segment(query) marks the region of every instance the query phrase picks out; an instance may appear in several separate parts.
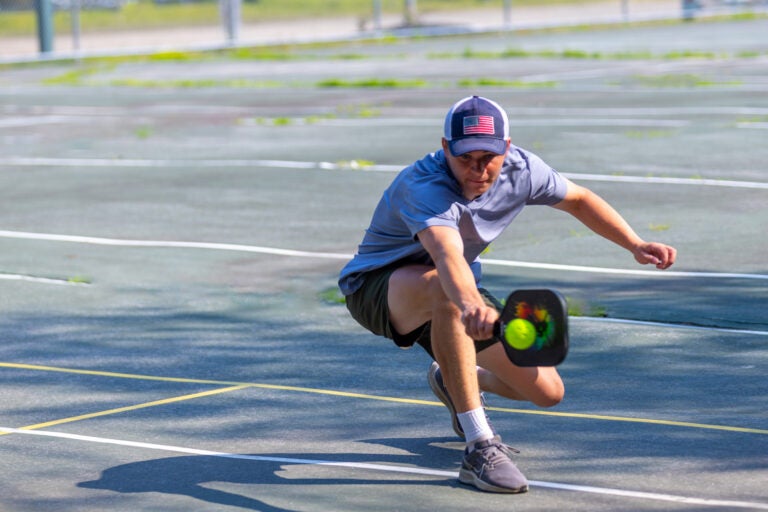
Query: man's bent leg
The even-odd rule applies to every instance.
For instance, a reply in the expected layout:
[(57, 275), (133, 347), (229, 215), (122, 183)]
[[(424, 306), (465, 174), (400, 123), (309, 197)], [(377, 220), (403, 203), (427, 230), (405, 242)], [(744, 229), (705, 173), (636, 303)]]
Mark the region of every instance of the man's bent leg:
[(528, 481), (511, 460), (511, 451), (490, 428), (480, 400), (475, 342), (466, 334), (459, 309), (446, 296), (435, 270), (428, 267), (409, 266), (397, 270), (390, 276), (388, 296), (390, 321), (397, 332), (405, 334), (417, 328), (427, 321), (431, 321), (431, 348), (440, 368), (446, 386), (466, 436), (467, 444), (459, 477), (460, 482), (471, 485), (488, 492), (520, 493), (528, 490)]
[(496, 343), (477, 354), (478, 363), (485, 371), (479, 371), (478, 376), (482, 390), (515, 400), (528, 401), (542, 407), (550, 407), (558, 404), (564, 396), (564, 386), (561, 378), (555, 367), (532, 367), (526, 368), (516, 366), (509, 361), (500, 343)]
[(428, 321), (432, 322), (431, 328), (432, 350), (443, 374), (443, 378), (457, 412), (462, 413), (482, 407), (479, 396), (474, 341), (466, 335), (458, 308), (446, 297), (436, 271), (433, 267), (416, 265), (399, 268), (390, 276), (388, 296), (391, 323), (399, 333), (404, 334), (417, 328)]

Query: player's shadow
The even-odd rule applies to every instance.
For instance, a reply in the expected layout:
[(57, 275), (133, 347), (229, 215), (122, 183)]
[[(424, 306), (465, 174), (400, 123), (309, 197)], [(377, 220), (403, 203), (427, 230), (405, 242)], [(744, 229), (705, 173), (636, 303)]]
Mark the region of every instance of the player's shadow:
[[(288, 512), (289, 510), (272, 505), (258, 499), (233, 492), (215, 489), (204, 485), (215, 483), (300, 486), (337, 485), (424, 485), (457, 486), (455, 479), (448, 477), (419, 478), (415, 476), (405, 477), (397, 473), (370, 473), (370, 479), (364, 476), (367, 470), (349, 468), (349, 478), (287, 478), (278, 474), (282, 471), (303, 463), (284, 460), (319, 460), (335, 462), (397, 464), (412, 466), (456, 469), (461, 456), (460, 452), (428, 443), (447, 441), (447, 439), (381, 439), (364, 441), (368, 443), (383, 445), (408, 452), (404, 454), (314, 454), (280, 453), (259, 454), (253, 456), (279, 459), (274, 461), (266, 460), (241, 459), (218, 456), (183, 456), (149, 460), (121, 465), (104, 470), (98, 480), (82, 482), (77, 485), (82, 488), (107, 490), (122, 493), (156, 493), (185, 496), (213, 504), (270, 512)], [(333, 473), (338, 476), (338, 470), (334, 468)]]

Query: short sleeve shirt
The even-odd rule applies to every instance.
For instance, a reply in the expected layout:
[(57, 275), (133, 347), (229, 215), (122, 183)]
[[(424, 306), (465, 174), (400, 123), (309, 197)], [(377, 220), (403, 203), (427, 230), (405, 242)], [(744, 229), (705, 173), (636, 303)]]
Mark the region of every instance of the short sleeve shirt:
[(459, 230), (464, 244), (464, 256), (479, 283), (481, 276), (480, 255), (504, 230), (527, 205), (553, 205), (566, 197), (567, 181), (536, 155), (521, 148), (511, 146), (498, 177), (489, 190), (471, 201), (463, 196), (460, 185), (452, 173), (442, 150), (427, 155), (401, 171), (384, 193), (375, 210), (370, 224), (354, 257), (341, 271), (339, 285), (344, 296), (352, 294), (361, 286), (365, 273), (397, 262), (432, 264), (432, 260), (416, 236), (420, 231), (433, 226), (447, 226)]

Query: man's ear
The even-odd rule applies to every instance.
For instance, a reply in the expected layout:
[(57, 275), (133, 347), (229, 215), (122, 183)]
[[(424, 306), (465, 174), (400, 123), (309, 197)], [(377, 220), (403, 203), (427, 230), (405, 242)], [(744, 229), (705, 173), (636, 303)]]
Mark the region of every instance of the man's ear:
[(452, 154), (448, 145), (448, 141), (443, 137), (441, 140), (442, 147), (444, 151), (448, 154)]

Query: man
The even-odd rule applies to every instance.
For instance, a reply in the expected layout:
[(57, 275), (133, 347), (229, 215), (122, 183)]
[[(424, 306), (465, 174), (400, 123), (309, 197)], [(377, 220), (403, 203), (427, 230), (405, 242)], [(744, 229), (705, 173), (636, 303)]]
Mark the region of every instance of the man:
[(564, 386), (558, 373), (553, 367), (523, 368), (511, 364), (498, 340), (492, 337), (493, 325), (499, 315), (500, 303), (479, 285), (481, 274), (479, 255), (512, 221), (526, 205), (548, 205), (569, 213), (596, 233), (630, 251), (638, 262), (666, 269), (675, 262), (676, 249), (660, 243), (644, 242), (611, 206), (594, 193), (565, 179), (533, 153), (511, 145), (507, 114), (496, 102), (474, 95), (457, 102), (446, 115), (442, 148), (404, 169), (383, 194), (356, 255), (341, 272), (339, 284), (353, 318), (373, 333), (390, 338), (401, 348), (420, 344), (435, 360), (427, 376), (432, 390), (451, 412), (455, 432), (467, 442), (458, 480), (488, 492), (518, 493), (527, 491), (528, 482), (510, 459), (511, 449), (503, 444), (486, 417), (480, 392), (487, 391), (515, 400), (526, 400), (543, 407), (555, 406), (563, 398)]

